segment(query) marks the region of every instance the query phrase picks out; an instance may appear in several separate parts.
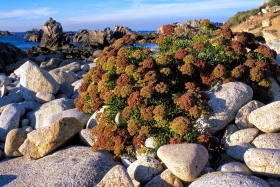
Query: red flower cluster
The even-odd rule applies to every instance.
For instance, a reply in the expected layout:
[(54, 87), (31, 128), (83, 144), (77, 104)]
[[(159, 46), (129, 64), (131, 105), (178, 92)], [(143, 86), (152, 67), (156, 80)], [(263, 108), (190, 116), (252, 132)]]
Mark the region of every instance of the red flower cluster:
[(164, 82), (160, 82), (160, 84), (157, 84), (155, 88), (155, 90), (159, 93), (163, 94), (164, 93), (168, 93), (169, 89), (168, 85), (164, 84)]
[(195, 51), (204, 51), (206, 49), (206, 45), (202, 42), (197, 42), (193, 44), (193, 48), (197, 50)]
[(214, 77), (215, 79), (213, 71), (209, 70), (208, 71), (200, 73), (200, 76), (203, 84), (208, 84), (213, 83)]
[(245, 74), (246, 69), (241, 65), (237, 66), (233, 69), (231, 73), (234, 78), (238, 80), (242, 80), (246, 79), (246, 72)]
[(141, 125), (138, 121), (137, 119), (130, 119), (127, 123), (127, 128), (130, 135), (133, 136), (138, 132), (140, 127), (141, 127)]
[(152, 121), (153, 119), (153, 110), (156, 108), (154, 106), (150, 106), (141, 110), (141, 118), (147, 121)]
[(155, 117), (159, 117), (163, 118), (167, 116), (168, 112), (168, 108), (166, 106), (162, 105), (157, 105), (159, 106), (156, 106), (154, 110), (153, 111), (153, 112), (155, 116)]
[(230, 39), (231, 38), (233, 37), (233, 34), (230, 28), (226, 26), (221, 27), (222, 31), (221, 29), (221, 35), (225, 36), (225, 37)]
[(220, 64), (218, 64), (214, 69), (213, 71), (215, 79), (216, 78), (221, 78), (219, 79), (226, 78), (228, 77), (228, 72), (224, 66)]
[(78, 91), (79, 93), (84, 92), (87, 90), (88, 84), (89, 83), (83, 83), (78, 89)]
[(180, 117), (175, 118), (172, 123), (170, 127), (170, 130), (174, 132), (179, 133), (181, 135), (183, 135), (191, 132), (193, 128), (193, 126), (190, 120), (182, 116), (178, 116)]
[(128, 106), (124, 108), (122, 112), (122, 116), (127, 119), (130, 117), (133, 111), (132, 110), (129, 106)]
[(172, 35), (170, 34), (174, 33), (174, 27), (171, 25), (164, 25), (162, 29), (163, 30), (163, 34), (166, 35)]
[(118, 51), (116, 49), (112, 49), (107, 55), (108, 59), (109, 58), (113, 56), (116, 56)]
[(186, 64), (187, 63), (194, 64), (196, 60), (195, 56), (191, 54), (186, 56), (185, 56), (183, 60)]
[(132, 56), (136, 59), (140, 59), (143, 55), (143, 52), (140, 50), (138, 50), (134, 52)]
[(179, 49), (176, 53), (175, 56), (175, 60), (180, 62), (184, 60), (183, 59), (188, 55), (188, 52), (187, 51), (183, 49)]
[(147, 86), (143, 87), (140, 91), (140, 95), (145, 98), (152, 98), (152, 94), (154, 93), (154, 88), (150, 86)]
[(143, 64), (143, 68), (150, 69), (154, 68), (156, 64), (156, 61), (152, 58), (148, 58), (144, 60)]
[(195, 71), (195, 67), (191, 64), (187, 63), (188, 64), (184, 64), (181, 66), (179, 66), (179, 70), (183, 73), (181, 74), (187, 74), (185, 75), (192, 76), (193, 75)]
[(197, 83), (192, 82), (189, 82), (185, 83), (185, 90), (186, 88), (187, 92), (192, 93), (197, 93), (201, 90), (200, 89), (196, 84)]
[(93, 111), (97, 111), (103, 106), (103, 102), (101, 98), (97, 98), (93, 100), (92, 103), (92, 109)]
[(196, 104), (197, 100), (197, 98), (191, 93), (187, 93), (183, 95), (178, 99), (180, 100), (178, 100), (180, 108), (185, 110), (187, 111)]
[(126, 85), (130, 85), (131, 83), (131, 81), (132, 77), (126, 74), (122, 74), (117, 80), (117, 82), (118, 86), (122, 87)]
[(160, 73), (164, 74), (162, 75), (168, 76), (172, 73), (170, 68), (162, 68), (160, 71)]
[(140, 95), (139, 91), (136, 91), (134, 92), (130, 95), (128, 99), (128, 103), (130, 108), (136, 108), (141, 105), (142, 97)]
[(144, 77), (144, 80), (149, 83), (153, 84), (157, 82), (158, 77), (158, 73), (157, 75), (156, 71), (150, 71), (146, 73)]
[(128, 65), (129, 59), (129, 57), (125, 55), (122, 55), (118, 56), (118, 57), (116, 61), (116, 63), (117, 67), (122, 68), (126, 68), (129, 64)]
[(201, 115), (201, 110), (196, 106), (193, 107), (189, 109), (189, 114), (195, 119), (199, 118)]
[(202, 58), (198, 58), (194, 64), (194, 65), (197, 69), (199, 72), (203, 72), (207, 70), (207, 62)]
[(92, 78), (95, 83), (97, 83), (102, 80), (102, 75), (106, 72), (102, 69), (98, 69), (94, 71), (93, 74)]

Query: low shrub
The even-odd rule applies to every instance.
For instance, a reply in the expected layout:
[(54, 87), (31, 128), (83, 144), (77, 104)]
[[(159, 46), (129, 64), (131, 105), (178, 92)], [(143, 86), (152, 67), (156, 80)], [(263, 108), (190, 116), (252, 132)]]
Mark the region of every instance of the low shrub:
[[(206, 29), (197, 33), (191, 40), (180, 40), (174, 36), (174, 27), (168, 25), (163, 28), (165, 34), (153, 41), (159, 46), (156, 52), (151, 51), (143, 46), (135, 47), (135, 35), (126, 35), (111, 46), (104, 49), (102, 54), (97, 61), (97, 66), (91, 69), (84, 78), (84, 83), (78, 90), (80, 94), (75, 103), (77, 109), (87, 113), (97, 111), (103, 106), (107, 106), (104, 113), (98, 115), (99, 124), (92, 129), (92, 133), (97, 135), (97, 141), (93, 146), (94, 152), (99, 148), (113, 151), (118, 157), (124, 153), (133, 154), (133, 147), (140, 148), (142, 152), (149, 149), (143, 149), (146, 139), (153, 136), (158, 142), (157, 147), (166, 144), (197, 142), (211, 150), (211, 132), (200, 136), (194, 126), (196, 119), (203, 115), (210, 115), (213, 109), (207, 102), (209, 98), (202, 88), (207, 88), (220, 81), (225, 83), (237, 80), (252, 86), (256, 98), (268, 97), (267, 91), (272, 84), (267, 78), (269, 72), (271, 71), (278, 76), (280, 69), (278, 65), (273, 63), (276, 57), (276, 52), (258, 44), (257, 38), (253, 35), (248, 33), (238, 33), (234, 35), (229, 28), (225, 26), (214, 32)], [(122, 113), (120, 119), (115, 122), (115, 115)], [(128, 44), (132, 45), (129, 47), (121, 47)]]

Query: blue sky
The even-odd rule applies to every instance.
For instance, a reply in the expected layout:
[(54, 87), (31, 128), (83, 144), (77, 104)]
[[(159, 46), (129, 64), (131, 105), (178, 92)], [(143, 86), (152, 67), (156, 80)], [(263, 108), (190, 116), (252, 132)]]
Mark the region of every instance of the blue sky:
[(76, 31), (80, 29), (103, 30), (107, 27), (113, 29), (114, 25), (123, 25), (129, 27), (134, 31), (155, 30), (162, 25), (177, 22), (183, 22), (195, 19), (203, 19), (208, 18), (212, 22), (225, 22), (237, 12), (249, 10), (253, 8), (257, 8), (262, 4), (263, 0), (175, 0), (171, 1), (167, 0), (95, 0), (42, 0), (38, 1), (30, 0), (11, 0), (2, 2), (0, 8), (0, 30), (7, 30), (13, 32), (24, 32), (33, 28), (41, 28), (45, 22), (50, 17), (61, 23), (64, 31)]

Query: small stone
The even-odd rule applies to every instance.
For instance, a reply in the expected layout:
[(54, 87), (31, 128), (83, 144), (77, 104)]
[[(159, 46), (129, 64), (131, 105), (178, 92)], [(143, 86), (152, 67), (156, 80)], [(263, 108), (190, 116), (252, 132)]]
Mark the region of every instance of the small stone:
[(96, 143), (97, 137), (98, 136), (93, 135), (90, 129), (82, 129), (79, 133), (79, 137), (82, 144), (88, 146), (92, 146)]
[(234, 146), (232, 146), (225, 152), (229, 155), (235, 159), (240, 161), (244, 162), (244, 155), (247, 150), (251, 148), (255, 148), (249, 143), (242, 143)]
[(280, 160), (279, 162), (280, 154), (280, 150), (278, 149), (255, 148), (254, 148), (251, 148), (246, 151), (244, 155), (244, 160), (247, 166), (257, 175), (269, 177), (278, 178), (280, 177)]
[(121, 156), (121, 161), (126, 168), (128, 168), (131, 164), (135, 162), (137, 160), (135, 158), (129, 155), (125, 154)]
[(115, 186), (122, 187), (134, 187), (133, 183), (128, 174), (125, 167), (120, 165), (116, 165), (110, 170), (109, 171), (104, 177), (97, 185), (96, 187), (117, 187)]
[(232, 163), (228, 163), (221, 166), (217, 169), (217, 171), (226, 172), (232, 172), (239, 173), (245, 175), (252, 176), (253, 174), (253, 173), (246, 165), (239, 162), (230, 162)]
[(185, 144), (171, 144), (162, 146), (158, 149), (157, 154), (158, 156), (171, 172), (177, 177), (184, 181), (189, 182), (190, 182), (196, 179), (203, 170), (206, 165), (208, 161), (209, 156), (207, 151), (206, 148), (199, 144), (192, 143), (189, 143)]
[(178, 187), (184, 187), (180, 179), (178, 178), (174, 175), (167, 169), (164, 171), (159, 175), (154, 178), (149, 182), (144, 186), (146, 187)]
[(89, 71), (90, 67), (88, 64), (85, 64), (84, 66), (83, 64), (82, 71), (87, 72)]
[(55, 99), (54, 95), (50, 93), (43, 91), (41, 91), (37, 93), (36, 96), (36, 101), (39, 103), (43, 103), (41, 104), (48, 102), (49, 102)]
[(146, 183), (148, 182), (163, 171), (163, 168), (161, 164), (158, 160), (154, 158), (149, 156), (143, 155), (143, 156), (133, 163), (127, 168), (128, 173), (131, 179), (134, 179), (141, 183)]
[(251, 143), (257, 135), (259, 131), (258, 129), (254, 128), (250, 128), (246, 129), (240, 130), (236, 132), (231, 135), (230, 136), (227, 140), (228, 140), (228, 144), (229, 146), (233, 146), (243, 143)]
[(235, 123), (238, 128), (241, 129), (253, 128), (255, 126), (249, 123), (248, 122), (248, 117), (250, 113), (258, 108), (265, 106), (266, 105), (258, 101), (254, 100), (252, 100), (241, 108), (237, 113), (235, 117)]
[(230, 136), (232, 134), (239, 130), (234, 124), (231, 124), (227, 126), (223, 137), (221, 141), (221, 144), (224, 145), (225, 150), (227, 150), (229, 148), (228, 143), (228, 139)]
[(25, 119), (21, 120), (21, 125), (22, 127), (30, 125), (29, 124), (29, 120), (28, 119)]
[(267, 134), (262, 134), (256, 137), (252, 143), (252, 145), (253, 145), (257, 148), (261, 148), (276, 149), (280, 149), (280, 133), (269, 133)]

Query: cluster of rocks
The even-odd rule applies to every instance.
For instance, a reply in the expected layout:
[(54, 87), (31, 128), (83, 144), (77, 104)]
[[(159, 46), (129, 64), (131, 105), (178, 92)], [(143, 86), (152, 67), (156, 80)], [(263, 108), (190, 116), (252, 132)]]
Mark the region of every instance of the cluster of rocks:
[(16, 34), (15, 33), (11, 33), (8, 31), (0, 31), (0, 36), (16, 36)]
[(26, 33), (24, 37), (24, 38), (28, 38), (30, 39), (26, 41), (28, 42), (41, 42), (41, 41), (43, 34), (43, 30), (41, 29), (34, 29), (34, 28), (30, 31), (26, 31)]
[[(0, 185), (14, 186), (140, 186), (150, 187), (155, 186), (256, 186), (279, 186), (280, 169), (280, 124), (278, 111), (280, 107), (280, 87), (277, 82), (270, 77), (274, 84), (270, 91), (273, 96), (270, 103), (264, 104), (258, 101), (252, 100), (253, 92), (249, 86), (240, 82), (234, 82), (218, 85), (207, 92), (210, 98), (209, 103), (213, 109), (213, 113), (209, 116), (203, 116), (196, 121), (196, 126), (201, 134), (207, 129), (217, 134), (224, 132), (223, 137), (219, 139), (225, 150), (215, 164), (211, 164), (210, 160), (213, 156), (202, 145), (193, 143), (161, 146), (155, 153), (138, 155), (136, 159), (127, 155), (123, 155), (120, 160), (114, 160), (112, 154), (103, 150), (92, 152), (91, 147), (95, 142), (97, 137), (91, 133), (91, 128), (99, 123), (95, 119), (96, 113), (87, 114), (77, 111), (73, 100), (79, 96), (77, 90), (83, 82), (83, 76), (96, 64), (77, 60), (60, 60), (61, 53), (54, 56), (50, 55), (35, 57), (36, 63), (28, 60), (9, 76), (2, 74), (0, 78), (1, 87), (0, 110), (0, 133), (1, 149), (0, 154), (3, 158), (0, 162)], [(146, 141), (145, 147), (154, 148), (156, 140), (152, 137)], [(37, 61), (41, 61), (40, 66)]]

